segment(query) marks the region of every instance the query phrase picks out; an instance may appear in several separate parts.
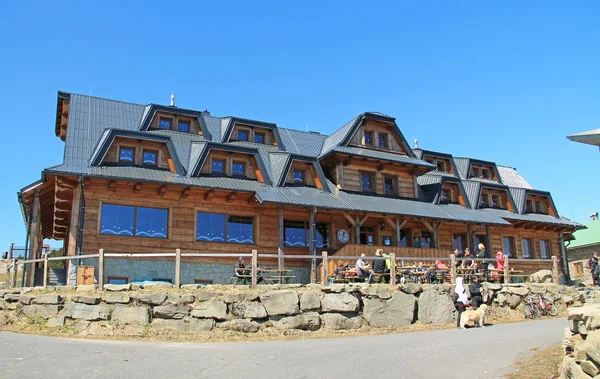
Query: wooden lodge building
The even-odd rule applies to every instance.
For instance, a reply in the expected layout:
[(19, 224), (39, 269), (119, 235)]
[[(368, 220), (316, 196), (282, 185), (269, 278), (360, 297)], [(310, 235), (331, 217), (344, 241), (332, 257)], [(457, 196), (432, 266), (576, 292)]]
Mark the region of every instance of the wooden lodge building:
[[(499, 250), (515, 258), (549, 259), (553, 256), (564, 258), (563, 238), (582, 226), (560, 216), (549, 192), (534, 189), (512, 168), (479, 159), (455, 157), (451, 154), (410, 148), (394, 118), (377, 112), (361, 113), (330, 135), (282, 128), (273, 123), (234, 117), (216, 117), (207, 112), (169, 106), (136, 104), (69, 93), (58, 92), (55, 133), (65, 144), (64, 163), (44, 169), (40, 180), (23, 188), (18, 194), (28, 230), (31, 258), (40, 258), (43, 239), (63, 240), (66, 255), (95, 254), (100, 248), (113, 253), (135, 253), (196, 252), (248, 253), (253, 249), (269, 254), (306, 255), (323, 251), (340, 256), (372, 255), (378, 246), (401, 257), (448, 257), (451, 251), (485, 243), (489, 256)], [(104, 282), (172, 279), (174, 264), (148, 257), (125, 259), (107, 259)], [(183, 258), (181, 283), (207, 282), (222, 283), (230, 280), (236, 258)], [(300, 281), (309, 281), (310, 260), (287, 259), (284, 266), (293, 268)], [(538, 260), (519, 263), (530, 271), (545, 265)], [(259, 265), (277, 265), (276, 259), (264, 259)]]

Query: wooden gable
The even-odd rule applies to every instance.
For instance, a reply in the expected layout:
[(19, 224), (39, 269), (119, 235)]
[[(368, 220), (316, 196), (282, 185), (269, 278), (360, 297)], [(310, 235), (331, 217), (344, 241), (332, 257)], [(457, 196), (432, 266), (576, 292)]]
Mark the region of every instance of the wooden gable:
[(469, 178), (480, 178), (493, 180), (498, 182), (498, 177), (496, 173), (495, 167), (491, 165), (474, 163), (471, 163), (469, 170)]
[[(290, 168), (286, 177), (285, 183), (288, 184), (303, 185), (316, 187), (323, 190), (323, 185), (312, 163), (303, 161), (293, 160)], [(302, 180), (298, 180), (301, 175)]]
[[(238, 163), (244, 165), (244, 175), (240, 175), (238, 176), (259, 181), (264, 182), (263, 176), (253, 155), (249, 154), (212, 149), (209, 153), (200, 171), (204, 175), (220, 175), (230, 177), (237, 177), (234, 173), (234, 164)], [(218, 161), (223, 162), (223, 173), (214, 172), (213, 167), (213, 161)]]
[(460, 190), (458, 183), (445, 181), (442, 186), (440, 197), (440, 203), (445, 204), (443, 203), (459, 204), (465, 207), (466, 203), (463, 194)]
[(527, 194), (524, 213), (534, 213), (545, 214), (550, 215), (556, 217), (555, 213), (549, 198), (546, 196), (530, 194)]
[(408, 154), (402, 142), (402, 138), (397, 133), (392, 124), (368, 119), (365, 119), (353, 136), (347, 145), (376, 149), (384, 151), (388, 151), (401, 154)]
[[(479, 205), (478, 203), (477, 208), (489, 208), (506, 209), (514, 212), (514, 209), (506, 191), (505, 190), (482, 187), (479, 200)], [(475, 204), (472, 205), (475, 206)]]
[(237, 123), (236, 123), (232, 132), (230, 139), (230, 141), (245, 141), (255, 143), (259, 143), (268, 145), (272, 145), (276, 146), (277, 144), (274, 134), (272, 130), (267, 128), (263, 128), (255, 126)]
[[(124, 164), (120, 160), (120, 153), (122, 148), (131, 149), (133, 150), (133, 162), (127, 162), (128, 165), (147, 167), (155, 167), (168, 170), (176, 173), (175, 165), (168, 149), (164, 143), (152, 141), (141, 140), (133, 138), (121, 137), (116, 137), (109, 148), (101, 164), (102, 165), (113, 165)], [(156, 164), (154, 165), (144, 163), (144, 152), (149, 152), (156, 153)]]
[(162, 119), (163, 120), (167, 121), (171, 124), (169, 130), (179, 131), (179, 127), (180, 123), (184, 123), (188, 125), (188, 133), (202, 135), (202, 131), (196, 117), (185, 115), (181, 115), (174, 113), (170, 113), (159, 111), (157, 111), (154, 116), (150, 124), (149, 129), (156, 130), (166, 130), (160, 127)]
[(437, 171), (440, 171), (454, 174), (454, 169), (449, 159), (426, 154), (426, 155), (423, 156), (423, 160), (436, 166), (437, 167)]

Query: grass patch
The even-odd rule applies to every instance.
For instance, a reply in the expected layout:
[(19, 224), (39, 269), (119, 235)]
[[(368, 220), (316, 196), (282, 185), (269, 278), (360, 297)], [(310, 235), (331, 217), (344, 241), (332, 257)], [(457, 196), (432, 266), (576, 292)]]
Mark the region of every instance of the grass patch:
[(533, 354), (524, 359), (517, 362), (514, 367), (514, 371), (506, 376), (507, 379), (545, 379), (558, 378), (559, 374), (558, 367), (564, 356), (563, 348), (559, 345), (557, 345), (542, 349), (535, 348), (530, 351), (534, 353)]

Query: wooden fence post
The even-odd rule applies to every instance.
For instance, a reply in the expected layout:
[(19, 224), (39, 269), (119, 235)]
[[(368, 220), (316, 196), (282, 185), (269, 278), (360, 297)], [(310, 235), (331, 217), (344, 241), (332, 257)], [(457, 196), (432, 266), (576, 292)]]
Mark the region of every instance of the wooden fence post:
[(558, 261), (558, 257), (554, 256), (552, 256), (552, 260), (553, 264), (552, 269), (552, 274), (554, 283), (557, 284), (559, 283), (559, 276)]
[(450, 254), (451, 263), (451, 282), (453, 285), (456, 284), (457, 269), (456, 268), (456, 255), (453, 253), (454, 254)]
[(12, 288), (15, 288), (17, 285), (18, 267), (18, 260), (14, 259), (13, 260), (13, 269), (12, 284)]
[(506, 254), (504, 257), (504, 283), (506, 284), (510, 283), (510, 277), (509, 262), (509, 258)]
[(180, 280), (181, 260), (181, 251), (178, 247), (178, 249), (176, 249), (175, 263), (175, 288), (180, 288)]
[(251, 284), (252, 288), (256, 288), (257, 284), (257, 257), (258, 253), (256, 249), (252, 249), (251, 278)]
[(328, 270), (328, 254), (325, 250), (322, 253), (322, 268), (323, 266), (322, 273), (322, 285), (326, 285), (328, 281), (328, 275), (329, 277)]
[(46, 288), (47, 288), (48, 278), (48, 253), (47, 253), (45, 254), (44, 255), (44, 260), (43, 265), (44, 269), (43, 276), (43, 287)]
[(99, 291), (103, 291), (104, 283), (104, 251), (103, 249), (99, 249), (98, 266), (98, 289)]
[(396, 285), (396, 257), (395, 253), (391, 253), (389, 258), (390, 260), (390, 284), (392, 285)]

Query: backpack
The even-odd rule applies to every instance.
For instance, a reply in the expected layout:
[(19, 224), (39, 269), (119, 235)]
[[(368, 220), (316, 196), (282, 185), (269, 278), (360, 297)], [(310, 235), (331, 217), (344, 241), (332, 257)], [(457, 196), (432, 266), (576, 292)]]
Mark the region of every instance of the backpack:
[(458, 300), (458, 294), (455, 292), (454, 292), (452, 297), (453, 303), (456, 303)]
[(591, 267), (592, 258), (589, 258), (587, 262), (585, 267), (588, 269), (592, 268)]

